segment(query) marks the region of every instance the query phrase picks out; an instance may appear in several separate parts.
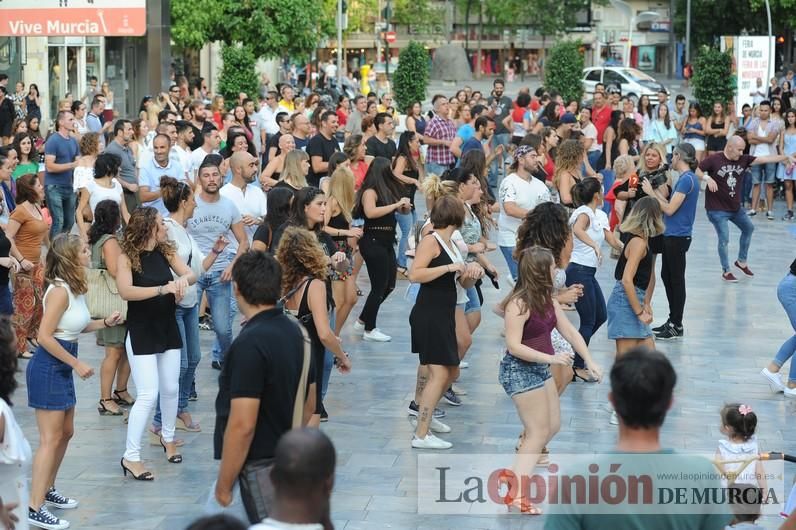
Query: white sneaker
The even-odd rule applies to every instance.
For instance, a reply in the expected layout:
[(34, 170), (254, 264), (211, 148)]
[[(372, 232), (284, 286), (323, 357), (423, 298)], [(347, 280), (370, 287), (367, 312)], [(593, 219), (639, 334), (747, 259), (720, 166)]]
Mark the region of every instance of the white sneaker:
[(353, 329), (358, 332), (364, 332), (365, 328), (365, 324), (360, 322), (359, 320), (355, 320), (353, 325)]
[(391, 337), (381, 332), (378, 328), (374, 328), (373, 330), (369, 331), (365, 331), (363, 334), (363, 339), (367, 341), (380, 342), (387, 342), (391, 341)]
[(513, 288), (514, 287), (516, 282), (511, 274), (507, 274), (506, 276), (506, 280), (509, 286)]
[[(447, 433), (451, 432), (451, 428), (447, 425), (435, 418), (432, 418), (430, 425), (430, 430), (436, 433)], [(417, 427), (417, 417), (411, 417), (410, 420), (411, 425), (415, 428)]]
[(783, 392), (785, 390), (785, 386), (782, 381), (778, 373), (774, 373), (770, 371), (766, 368), (761, 370), (760, 375), (764, 377), (768, 383), (770, 388), (772, 392), (777, 393)]
[(466, 361), (460, 361), (459, 368), (461, 369), (465, 369), (469, 368), (469, 363)]
[(612, 411), (611, 416), (609, 422), (610, 425), (618, 425), (619, 423), (618, 416), (616, 412), (617, 411)]
[(785, 388), (783, 391), (786, 398), (796, 399), (796, 388)]
[(440, 450), (449, 449), (453, 446), (451, 443), (438, 438), (429, 432), (424, 439), (414, 436), (410, 445), (414, 448)]

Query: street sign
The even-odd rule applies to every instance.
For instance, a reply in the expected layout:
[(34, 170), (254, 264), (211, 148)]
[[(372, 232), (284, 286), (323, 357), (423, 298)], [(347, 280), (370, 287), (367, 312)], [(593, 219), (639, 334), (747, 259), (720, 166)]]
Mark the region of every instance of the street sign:
[(385, 33), (385, 39), (387, 43), (395, 43), (397, 37), (395, 32), (393, 31), (389, 31)]
[(146, 32), (146, 0), (38, 0), (34, 2), (30, 0), (0, 0), (0, 36), (34, 37), (39, 36), (143, 36)]

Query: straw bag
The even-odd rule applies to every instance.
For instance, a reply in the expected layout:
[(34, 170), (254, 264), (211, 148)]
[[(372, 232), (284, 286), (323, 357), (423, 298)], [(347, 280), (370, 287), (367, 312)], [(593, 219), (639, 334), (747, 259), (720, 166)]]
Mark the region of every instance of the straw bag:
[(107, 270), (93, 268), (86, 271), (88, 289), (85, 298), (90, 314), (93, 319), (105, 319), (109, 317), (116, 311), (120, 313), (123, 321), (126, 320), (127, 308), (127, 302), (120, 297), (115, 280)]

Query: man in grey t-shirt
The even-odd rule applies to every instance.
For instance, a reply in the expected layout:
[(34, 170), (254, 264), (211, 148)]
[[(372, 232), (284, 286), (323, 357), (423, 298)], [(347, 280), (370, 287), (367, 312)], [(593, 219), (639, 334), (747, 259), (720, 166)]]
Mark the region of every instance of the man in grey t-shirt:
[(362, 134), (361, 127), (363, 117), (367, 109), (367, 98), (363, 95), (357, 95), (353, 101), (353, 110), (347, 118), (346, 124), (344, 128), (345, 136), (346, 138), (353, 134)]
[(231, 289), (231, 271), (236, 259), (249, 250), (249, 243), (239, 211), (232, 201), (220, 195), (220, 188), (223, 181), (219, 167), (211, 164), (203, 164), (199, 169), (197, 177), (200, 191), (195, 194), (196, 207), (193, 215), (187, 224), (188, 231), (204, 254), (210, 254), (218, 238), (231, 232), (237, 241), (237, 249), (235, 253), (226, 249), (219, 255), (211, 268), (198, 279), (199, 296), (206, 291), (217, 343), (213, 348), (212, 359), (212, 368), (220, 369), (225, 355), (233, 339), (232, 326), (237, 307)]
[(129, 146), (133, 138), (133, 129), (132, 124), (129, 120), (121, 119), (116, 121), (114, 128), (114, 138), (105, 148), (104, 152), (114, 154), (120, 157), (121, 161), (121, 165), (119, 175), (119, 181), (123, 188), (124, 197), (128, 212), (132, 212), (140, 203), (138, 196), (138, 180), (136, 174), (136, 165), (134, 156)]

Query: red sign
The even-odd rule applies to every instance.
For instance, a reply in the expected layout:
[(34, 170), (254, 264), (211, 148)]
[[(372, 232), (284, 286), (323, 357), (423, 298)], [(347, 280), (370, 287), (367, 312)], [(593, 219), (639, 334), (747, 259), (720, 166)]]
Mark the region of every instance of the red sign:
[(140, 36), (146, 34), (146, 0), (88, 0), (68, 2), (64, 0), (39, 0), (34, 3), (27, 0), (0, 0), (0, 35), (7, 36)]
[(387, 43), (395, 43), (396, 41), (396, 33), (393, 31), (389, 31), (385, 33), (385, 39)]

